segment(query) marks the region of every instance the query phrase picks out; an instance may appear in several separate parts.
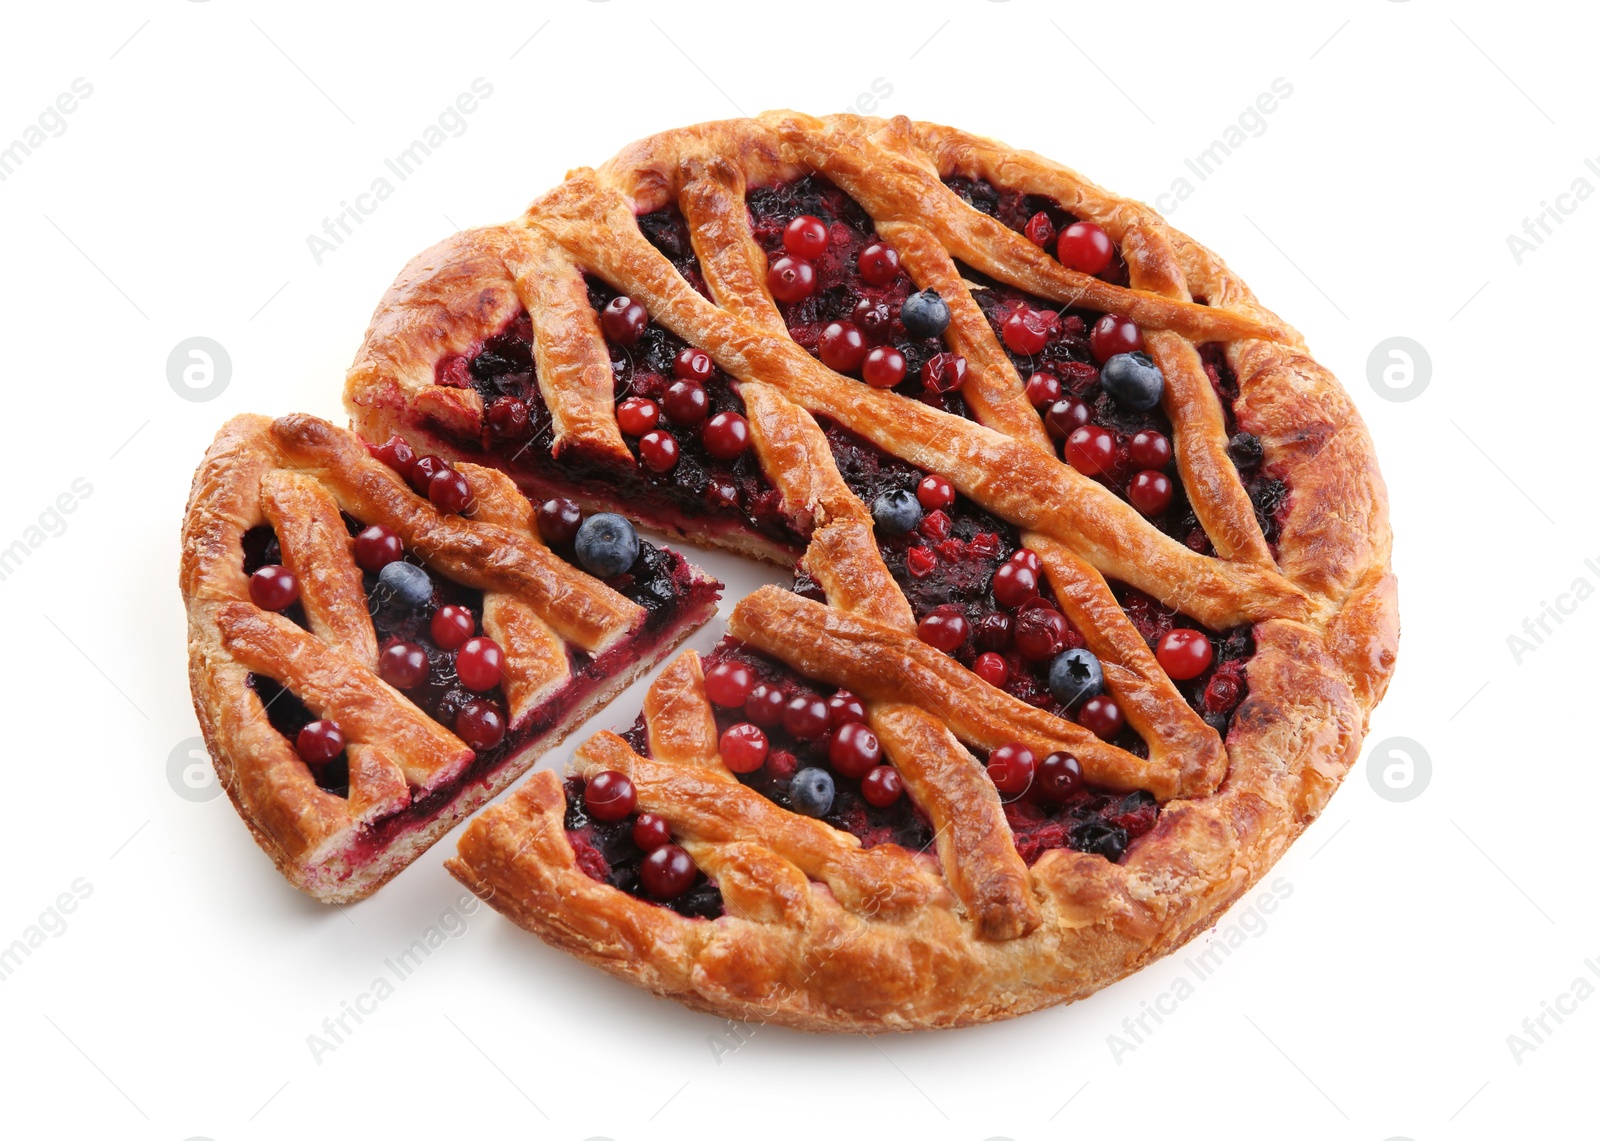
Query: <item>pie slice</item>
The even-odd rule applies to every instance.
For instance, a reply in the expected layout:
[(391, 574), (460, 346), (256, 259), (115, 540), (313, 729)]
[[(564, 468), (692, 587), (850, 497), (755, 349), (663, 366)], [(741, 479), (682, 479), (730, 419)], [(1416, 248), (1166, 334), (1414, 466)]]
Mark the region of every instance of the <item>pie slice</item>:
[(191, 685), (197, 715), (223, 787), (262, 848), (291, 882), (325, 903), (366, 897), (523, 772), (549, 747), (671, 651), (714, 612), (720, 586), (677, 554), (643, 542), (615, 515), (583, 520), (569, 502), (542, 539), (534, 508), (499, 471), (416, 455), (400, 440), (372, 450), (353, 434), (310, 416), (242, 416), (224, 425), (195, 476), (183, 529), (182, 590), (188, 611)]
[(986, 1022), (1083, 996), (1186, 942), (1251, 887), (1320, 811), (1353, 761), (1392, 670), (1399, 633), (1386, 495), (1365, 427), (1336, 381), (1218, 258), (1144, 208), (1034, 155), (929, 123), (782, 112), (670, 132), (636, 143), (598, 170), (579, 169), (512, 223), (458, 235), (411, 264), (384, 300), (346, 385), (346, 404), (361, 432), (501, 469), (535, 498), (558, 494), (795, 567), (793, 589), (765, 588), (739, 602), (716, 651), (681, 656), (655, 683), (634, 728), (585, 742), (568, 781), (543, 772), (464, 831), (451, 871), (520, 926), (630, 982), (717, 1014), (824, 1030), (916, 1029)]

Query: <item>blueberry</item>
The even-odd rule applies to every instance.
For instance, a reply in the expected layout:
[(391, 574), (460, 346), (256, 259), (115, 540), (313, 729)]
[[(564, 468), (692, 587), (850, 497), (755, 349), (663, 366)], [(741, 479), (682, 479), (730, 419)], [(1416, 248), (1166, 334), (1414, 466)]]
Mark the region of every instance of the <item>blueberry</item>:
[(387, 564), (379, 571), (378, 584), (387, 590), (403, 604), (412, 608), (420, 608), (431, 600), (433, 593), (433, 585), (426, 571), (415, 564), (403, 561), (396, 561)]
[(1140, 351), (1113, 355), (1102, 368), (1101, 384), (1122, 407), (1135, 411), (1145, 411), (1153, 408), (1160, 402), (1164, 389), (1164, 377), (1149, 356)]
[(834, 781), (830, 774), (821, 768), (812, 767), (800, 770), (791, 780), (789, 794), (791, 804), (796, 811), (812, 817), (822, 817), (832, 809), (835, 793)]
[(1258, 436), (1245, 432), (1239, 432), (1229, 439), (1227, 448), (1228, 454), (1237, 468), (1244, 469), (1254, 467), (1260, 464), (1264, 455), (1263, 443)]
[(574, 540), (574, 548), (578, 562), (591, 573), (602, 578), (623, 574), (632, 567), (640, 552), (640, 544), (633, 526), (621, 516), (613, 513), (597, 513), (590, 516), (580, 525)]
[(899, 317), (909, 337), (924, 339), (939, 337), (944, 333), (950, 323), (950, 312), (947, 304), (937, 292), (931, 289), (908, 296), (902, 304)]
[(872, 513), (876, 527), (890, 534), (902, 534), (910, 532), (922, 522), (923, 510), (914, 493), (906, 490), (892, 490), (879, 495), (872, 505)]
[(1074, 825), (1068, 832), (1068, 843), (1074, 850), (1099, 855), (1114, 863), (1119, 862), (1124, 854), (1129, 840), (1128, 832), (1121, 827), (1096, 819), (1090, 819)]
[(1074, 707), (1085, 700), (1101, 693), (1103, 689), (1103, 671), (1097, 658), (1088, 649), (1069, 649), (1058, 655), (1051, 664), (1048, 677), (1048, 686), (1055, 699), (1067, 707)]

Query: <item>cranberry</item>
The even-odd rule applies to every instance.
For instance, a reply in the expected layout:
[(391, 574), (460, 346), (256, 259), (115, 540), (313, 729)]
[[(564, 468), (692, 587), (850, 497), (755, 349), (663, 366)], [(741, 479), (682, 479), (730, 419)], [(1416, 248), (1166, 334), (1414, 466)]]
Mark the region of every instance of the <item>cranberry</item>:
[(300, 590), (296, 577), (286, 568), (280, 565), (270, 564), (259, 568), (249, 577), (249, 592), (252, 602), (263, 610), (280, 611), (291, 605), (299, 598)]
[(1172, 459), (1172, 446), (1167, 437), (1159, 432), (1147, 429), (1136, 433), (1130, 441), (1129, 450), (1130, 459), (1139, 467), (1160, 470), (1164, 469)]
[(953, 504), (955, 499), (955, 490), (951, 482), (936, 474), (929, 474), (920, 481), (916, 490), (917, 499), (926, 511), (940, 510)]
[(1083, 787), (1082, 767), (1076, 757), (1064, 752), (1052, 752), (1038, 765), (1037, 778), (1041, 791), (1051, 800), (1064, 801), (1076, 795)]
[(967, 370), (965, 357), (949, 352), (940, 352), (929, 358), (920, 369), (920, 377), (926, 390), (935, 393), (946, 393), (960, 390), (964, 386)]
[(637, 803), (637, 791), (628, 775), (612, 770), (605, 770), (587, 779), (584, 795), (585, 806), (590, 815), (604, 822), (614, 822), (622, 820), (633, 812)]
[(768, 754), (768, 740), (761, 728), (749, 722), (742, 722), (732, 726), (720, 736), (719, 752), (724, 762), (730, 770), (736, 773), (750, 773), (760, 769), (765, 762)]
[(649, 812), (639, 814), (634, 820), (631, 830), (631, 836), (636, 846), (647, 852), (653, 851), (671, 842), (670, 829), (666, 819)]
[(919, 639), (936, 649), (946, 653), (953, 653), (964, 645), (970, 631), (970, 623), (964, 614), (953, 605), (943, 605), (933, 609), (918, 623), (917, 632)]
[(1057, 244), (1057, 255), (1062, 264), (1081, 273), (1093, 275), (1103, 272), (1112, 262), (1115, 250), (1113, 242), (1105, 230), (1095, 223), (1079, 221), (1072, 224), (1062, 230)]
[(428, 495), (430, 502), (442, 512), (450, 514), (463, 514), (469, 512), (473, 506), (473, 493), (465, 477), (457, 471), (446, 468), (435, 473), (429, 482)]
[(890, 330), (893, 316), (886, 302), (863, 298), (857, 302), (852, 311), (852, 319), (863, 333), (876, 337), (882, 336)]
[(1021, 355), (1032, 355), (1043, 349), (1048, 342), (1057, 325), (1057, 317), (1053, 312), (1023, 308), (1011, 314), (1002, 325), (1002, 338), (1009, 349)]
[(1054, 401), (1045, 413), (1045, 425), (1050, 436), (1055, 439), (1064, 440), (1079, 428), (1088, 424), (1092, 417), (1091, 410), (1083, 401), (1069, 397)]
[(827, 701), (829, 712), (829, 727), (835, 729), (847, 724), (864, 722), (866, 714), (864, 704), (859, 697), (847, 690), (839, 689)]
[(905, 378), (907, 366), (905, 356), (897, 349), (887, 346), (880, 346), (872, 349), (865, 357), (862, 368), (862, 378), (871, 386), (881, 388), (892, 388)]
[(859, 274), (871, 285), (886, 285), (893, 281), (900, 271), (900, 260), (896, 251), (889, 245), (879, 242), (873, 242), (862, 250), (858, 259)]
[[(919, 533), (937, 544), (948, 537), (952, 528), (951, 518), (941, 509), (936, 508), (926, 514), (918, 527)], [(913, 551), (921, 550), (929, 559), (933, 559), (933, 552), (925, 548), (911, 548), (908, 552), (908, 559)], [(919, 484), (918, 498), (921, 503), (921, 485)]]
[(1058, 610), (1041, 606), (1025, 610), (1017, 616), (1013, 638), (1017, 651), (1025, 658), (1031, 661), (1042, 661), (1052, 657), (1065, 648), (1068, 625), (1065, 618)]
[(372, 525), (358, 533), (353, 542), (354, 559), (362, 569), (375, 573), (390, 563), (400, 560), (404, 553), (401, 541), (394, 531), (384, 525)]
[(716, 662), (705, 674), (704, 683), (707, 696), (712, 703), (723, 708), (742, 708), (755, 685), (753, 672), (743, 663), (731, 660)]
[(1103, 365), (1117, 354), (1143, 350), (1144, 344), (1141, 330), (1132, 320), (1113, 314), (1106, 314), (1097, 321), (1090, 331), (1090, 348), (1096, 359)]
[(1019, 796), (1026, 792), (1032, 783), (1036, 767), (1035, 755), (1025, 746), (1018, 742), (1000, 746), (991, 752), (986, 765), (987, 771), (997, 790), (1004, 796), (1013, 797)]
[(502, 649), (494, 640), (480, 636), (468, 639), (456, 653), (456, 667), (457, 677), (466, 688), (479, 692), (491, 689), (499, 685), (502, 679), (504, 656)]
[(834, 321), (823, 327), (818, 340), (819, 357), (824, 365), (839, 373), (850, 374), (860, 367), (867, 353), (866, 342), (860, 330), (855, 324), (845, 321)]
[(543, 541), (549, 546), (561, 546), (571, 542), (582, 522), (581, 510), (576, 503), (569, 499), (559, 497), (545, 500), (536, 511), (538, 530)]
[(503, 740), (506, 729), (505, 717), (493, 702), (475, 698), (465, 703), (457, 714), (454, 727), (458, 736), (476, 751), (483, 752), (493, 748)]
[(744, 705), (744, 711), (747, 718), (756, 724), (768, 728), (783, 724), (785, 708), (787, 703), (780, 688), (766, 683), (760, 683), (753, 688)]
[(1037, 409), (1053, 404), (1060, 399), (1062, 390), (1059, 377), (1047, 372), (1034, 372), (1025, 384), (1025, 397)]
[(639, 873), (640, 881), (645, 890), (654, 900), (667, 901), (683, 895), (693, 884), (698, 871), (687, 852), (676, 844), (668, 843), (649, 852), (640, 864)]
[(900, 773), (894, 768), (888, 765), (879, 765), (868, 772), (861, 782), (861, 795), (870, 805), (880, 808), (888, 808), (898, 801), (904, 792), (904, 784)]
[(1085, 702), (1078, 714), (1078, 723), (1102, 739), (1108, 740), (1116, 736), (1122, 729), (1125, 723), (1124, 716), (1118, 704), (1110, 697), (1103, 695), (1098, 695)]
[(673, 376), (678, 379), (703, 383), (709, 379), (714, 369), (712, 359), (704, 350), (693, 347), (685, 347), (676, 354), (673, 364)]
[(530, 426), (530, 414), (527, 404), (519, 398), (510, 395), (498, 397), (488, 408), (486, 417), (491, 436), (498, 440), (508, 441), (520, 440), (528, 434)]
[(973, 672), (989, 684), (997, 688), (1003, 688), (1009, 679), (1009, 668), (1004, 658), (997, 652), (986, 652), (979, 655), (973, 666)]
[(922, 579), (931, 575), (937, 565), (937, 559), (933, 551), (926, 547), (919, 546), (910, 548), (906, 551), (906, 566), (908, 574), (914, 579)]
[(662, 399), (662, 409), (669, 421), (678, 426), (696, 425), (705, 419), (709, 411), (709, 397), (704, 386), (694, 381), (679, 380), (674, 382), (667, 390)]
[(779, 302), (796, 303), (810, 296), (816, 288), (816, 274), (811, 262), (802, 258), (783, 256), (774, 260), (767, 271), (766, 284), (773, 297)]
[(978, 644), (987, 650), (994, 651), (1003, 651), (1010, 647), (1012, 642), (1014, 622), (1011, 616), (1002, 612), (994, 612), (984, 616), (978, 623)]
[(1011, 554), (1008, 561), (1028, 568), (1037, 576), (1042, 576), (1044, 568), (1041, 557), (1033, 550), (1024, 547), (1018, 549)]
[(637, 343), (647, 328), (649, 321), (648, 315), (643, 305), (633, 301), (629, 297), (620, 295), (611, 300), (604, 308), (601, 315), (601, 324), (605, 337), (613, 343), (623, 346), (631, 346)]
[(639, 397), (630, 397), (623, 400), (617, 407), (616, 418), (620, 430), (626, 434), (637, 437), (643, 435), (656, 427), (660, 416), (660, 409), (654, 401)]
[(1112, 432), (1096, 425), (1086, 425), (1076, 429), (1067, 437), (1064, 449), (1064, 458), (1080, 473), (1090, 476), (1102, 474), (1114, 465), (1116, 456), (1116, 439)]
[(420, 495), (428, 497), (433, 476), (440, 471), (449, 469), (449, 465), (441, 458), (435, 455), (426, 455), (419, 458), (413, 465), (408, 477), (412, 487)]
[(1206, 711), (1212, 713), (1225, 713), (1231, 711), (1239, 702), (1242, 696), (1242, 687), (1238, 678), (1218, 671), (1207, 683), (1203, 693), (1203, 701)]
[(1042, 248), (1048, 248), (1056, 237), (1056, 229), (1046, 212), (1040, 210), (1030, 218), (1023, 229), (1024, 235), (1036, 245)]
[(430, 633), (435, 644), (446, 650), (456, 650), (462, 647), (476, 632), (476, 620), (468, 608), (456, 605), (444, 605), (435, 612), (430, 622)]
[(322, 719), (309, 722), (298, 732), (295, 743), (296, 751), (305, 762), (314, 765), (325, 764), (335, 759), (344, 751), (346, 742), (339, 725), (331, 720)]
[(1160, 471), (1144, 470), (1135, 474), (1129, 486), (1128, 497), (1134, 506), (1147, 517), (1157, 516), (1169, 506), (1173, 496), (1173, 484), (1169, 477)]
[(415, 452), (403, 438), (397, 434), (391, 436), (388, 441), (374, 450), (374, 454), (387, 466), (404, 477), (408, 477), (412, 466), (417, 458)]
[(792, 698), (784, 707), (782, 721), (785, 731), (798, 740), (809, 740), (817, 738), (827, 731), (829, 720), (829, 710), (825, 700), (813, 693), (801, 693)]
[(425, 649), (415, 643), (400, 641), (390, 645), (379, 656), (379, 675), (387, 683), (399, 689), (410, 689), (424, 681), (429, 674), (429, 662)]
[(1011, 609), (1039, 595), (1038, 574), (1026, 565), (1008, 561), (1000, 566), (994, 574), (991, 586), (996, 601), (1000, 606)]
[(746, 451), (750, 444), (749, 426), (745, 418), (737, 412), (725, 411), (718, 413), (709, 420), (702, 431), (702, 444), (713, 457), (724, 460), (733, 460)]
[(785, 250), (796, 257), (814, 260), (822, 255), (828, 247), (829, 232), (826, 224), (813, 215), (799, 215), (792, 219), (785, 228), (783, 239)]
[(873, 731), (864, 724), (853, 722), (841, 727), (833, 733), (828, 746), (828, 757), (833, 769), (841, 775), (854, 779), (860, 779), (877, 766), (882, 756), (881, 744)]
[(1189, 680), (1199, 676), (1212, 664), (1214, 654), (1210, 639), (1200, 631), (1186, 628), (1175, 628), (1163, 635), (1156, 645), (1155, 651), (1158, 662), (1173, 680)]
[(661, 474), (671, 471), (678, 461), (679, 449), (677, 441), (670, 433), (658, 429), (647, 433), (639, 439), (639, 456), (644, 465), (652, 471)]

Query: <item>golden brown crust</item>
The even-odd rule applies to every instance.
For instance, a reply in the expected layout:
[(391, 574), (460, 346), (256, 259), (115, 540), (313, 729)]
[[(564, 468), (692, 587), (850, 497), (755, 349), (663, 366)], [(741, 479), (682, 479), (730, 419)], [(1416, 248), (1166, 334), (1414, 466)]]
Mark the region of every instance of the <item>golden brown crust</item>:
[[(650, 758), (603, 734), (579, 752), (582, 765), (627, 770), (724, 894), (725, 917), (697, 922), (606, 888), (582, 873), (563, 834), (560, 783), (544, 774), (469, 827), (450, 869), (519, 924), (620, 977), (702, 1009), (812, 1029), (908, 1029), (984, 1022), (1085, 995), (1190, 939), (1255, 882), (1314, 817), (1356, 756), (1368, 715), (1392, 672), (1398, 628), (1386, 499), (1369, 438), (1346, 394), (1310, 357), (1298, 333), (1264, 308), (1220, 259), (1152, 212), (1038, 156), (931, 123), (773, 112), (758, 119), (704, 124), (640, 140), (598, 169), (578, 169), (513, 224), (466, 239), (457, 290), (501, 297), (504, 251), (535, 244), (645, 304), (654, 321), (708, 352), (741, 386), (757, 456), (807, 545), (802, 564), (827, 597), (827, 606), (768, 589), (735, 607), (729, 629), (751, 646), (862, 695), (888, 755), (939, 829), (933, 853), (910, 854), (881, 879), (852, 855), (853, 839), (748, 797), (715, 755), (715, 731), (693, 654), (679, 660), (646, 700)], [(910, 609), (883, 567), (866, 511), (839, 479), (817, 419), (835, 421), (890, 453), (950, 480), (962, 494), (1016, 527), (1044, 564), (1056, 598), (1103, 662), (1109, 688), (1151, 749), (1148, 761), (1105, 745), (1073, 725), (1006, 698), (913, 637)], [(744, 190), (822, 171), (864, 207), (919, 287), (936, 289), (952, 308), (949, 344), (967, 358), (969, 421), (832, 374), (790, 339), (765, 287), (765, 259), (750, 233)], [(960, 277), (961, 264), (1031, 294), (1133, 317), (1165, 376), (1180, 477), (1217, 557), (1203, 556), (1157, 532), (1124, 502), (1057, 460), (1010, 364)], [(1070, 747), (1098, 785), (1150, 789), (1164, 804), (1155, 830), (1134, 841), (1121, 865), (1063, 848), (1021, 869), (972, 752), (1016, 739), (1039, 751)], [(1131, 585), (1214, 629), (1253, 624), (1258, 648), (1226, 744), (1186, 704), (1118, 605), (1107, 580)], [(943, 186), (955, 174), (1046, 197), (1110, 233), (1130, 267), (1127, 290), (1074, 273)], [(1275, 545), (1268, 542), (1226, 451), (1225, 414), (1196, 349), (1219, 341), (1240, 384), (1237, 425), (1263, 439), (1266, 471), (1291, 489)], [(474, 412), (452, 396), (435, 409), (371, 363), (382, 355), (368, 348), (349, 378), (346, 403), (362, 428), (404, 427), (409, 413), (445, 426)], [(698, 294), (640, 233), (632, 217), (676, 203), (682, 209), (712, 300)], [(412, 275), (385, 302), (479, 316)], [(552, 345), (556, 366), (594, 348), (588, 331)], [(916, 906), (863, 904), (909, 890)], [(380, 340), (401, 325), (379, 317)]]

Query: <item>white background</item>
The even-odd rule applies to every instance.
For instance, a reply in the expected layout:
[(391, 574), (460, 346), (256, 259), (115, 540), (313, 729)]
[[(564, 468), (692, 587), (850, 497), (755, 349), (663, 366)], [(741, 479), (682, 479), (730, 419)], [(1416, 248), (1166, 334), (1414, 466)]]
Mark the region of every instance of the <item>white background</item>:
[[(80, 477), (93, 491), (1, 586), (8, 741), (0, 864), (0, 946), (19, 936), (77, 879), (93, 892), (0, 988), (0, 1109), (8, 1136), (207, 1137), (495, 1135), (582, 1138), (843, 1134), (870, 1125), (928, 1137), (1142, 1136), (1491, 1137), (1577, 1132), (1600, 1039), (1600, 1001), (1585, 1001), (1519, 1062), (1506, 1040), (1600, 956), (1593, 892), (1594, 651), (1600, 602), (1586, 601), (1518, 664), (1506, 639), (1580, 576), (1600, 585), (1593, 484), (1593, 262), (1600, 203), (1588, 199), (1518, 265), (1506, 238), (1600, 160), (1591, 53), (1598, 29), (1578, 5), (1395, 3), (1184, 5), (1002, 3), (711, 5), (333, 5), (135, 2), (11, 7), (1, 39), (0, 146), (83, 76), (94, 92), (0, 187), (6, 457), (0, 547), (20, 537)], [(977, 1030), (862, 1040), (763, 1029), (719, 1061), (707, 1040), (727, 1028), (584, 968), (482, 909), (320, 1065), (306, 1041), (462, 896), (441, 865), (450, 837), (367, 903), (326, 910), (285, 886), (222, 798), (187, 800), (169, 778), (169, 756), (198, 731), (187, 692), (176, 539), (189, 476), (218, 425), (236, 412), (340, 414), (340, 381), (379, 294), (410, 255), (460, 227), (505, 219), (566, 172), (660, 128), (776, 107), (842, 111), (877, 80), (892, 89), (879, 110), (959, 125), (1061, 159), (1116, 190), (1152, 201), (1279, 76), (1294, 93), (1172, 216), (1226, 258), (1342, 378), (1371, 426), (1391, 492), (1404, 625), (1400, 666), (1368, 740), (1411, 739), (1432, 759), (1432, 778), (1405, 803), (1374, 791), (1372, 745), (1326, 813), (1271, 874), (1292, 892), (1260, 929), (1133, 1051), (1115, 1059), (1107, 1041), (1186, 970), (1168, 959), (1080, 1004)], [(305, 242), (480, 75), (494, 95), (321, 266)], [(233, 374), (216, 399), (185, 400), (168, 385), (167, 355), (192, 335), (224, 345)], [(1384, 399), (1369, 380), (1369, 354), (1393, 335), (1415, 339), (1431, 360), (1431, 383), (1413, 400)], [(705, 554), (735, 599), (763, 579), (757, 569)], [(632, 721), (637, 689), (596, 726)]]

